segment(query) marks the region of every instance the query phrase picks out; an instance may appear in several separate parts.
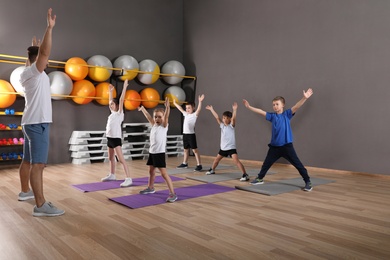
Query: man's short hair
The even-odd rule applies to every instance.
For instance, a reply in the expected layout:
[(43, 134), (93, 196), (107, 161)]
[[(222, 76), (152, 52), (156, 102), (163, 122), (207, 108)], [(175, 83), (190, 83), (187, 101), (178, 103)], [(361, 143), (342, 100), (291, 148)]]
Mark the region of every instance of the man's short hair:
[(37, 46), (30, 46), (30, 48), (29, 46), (27, 50), (28, 52), (28, 58), (31, 64), (35, 61), (38, 55), (39, 49), (39, 47)]

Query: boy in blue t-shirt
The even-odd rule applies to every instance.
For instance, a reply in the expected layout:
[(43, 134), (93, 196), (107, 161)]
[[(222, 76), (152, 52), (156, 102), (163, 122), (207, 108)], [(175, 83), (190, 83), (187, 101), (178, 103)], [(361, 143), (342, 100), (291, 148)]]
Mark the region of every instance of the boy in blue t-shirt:
[(243, 99), (244, 105), (250, 110), (261, 115), (266, 117), (266, 119), (272, 123), (272, 136), (268, 152), (257, 178), (250, 183), (253, 185), (262, 184), (264, 183), (263, 179), (269, 169), (278, 159), (282, 157), (289, 161), (299, 172), (305, 182), (304, 191), (311, 191), (312, 187), (308, 173), (306, 169), (298, 157), (293, 146), (293, 137), (290, 122), (295, 113), (306, 101), (314, 93), (310, 87), (307, 91), (303, 91), (303, 98), (295, 104), (291, 109), (284, 111), (285, 101), (284, 97), (278, 96), (273, 99), (273, 107), (274, 113), (265, 112), (264, 110), (252, 107), (247, 100)]

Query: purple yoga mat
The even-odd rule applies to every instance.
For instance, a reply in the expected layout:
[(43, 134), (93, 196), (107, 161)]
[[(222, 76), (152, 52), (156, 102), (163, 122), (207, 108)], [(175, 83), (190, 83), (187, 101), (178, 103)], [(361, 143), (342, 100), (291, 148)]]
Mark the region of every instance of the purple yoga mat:
[[(169, 190), (164, 190), (160, 191), (156, 191), (156, 193), (143, 195), (139, 194), (125, 196), (113, 198), (108, 198), (111, 200), (118, 203), (133, 209), (165, 203), (169, 193)], [(178, 188), (176, 188), (175, 191), (178, 197), (177, 201), (210, 195), (226, 192), (234, 190), (234, 188), (218, 185), (210, 183), (193, 186)]]
[[(81, 184), (73, 185), (72, 186), (79, 190), (83, 192), (88, 192), (104, 190), (121, 188), (120, 185), (124, 180), (118, 180), (114, 181), (100, 182)], [(148, 178), (150, 177), (143, 177), (141, 178), (136, 178), (132, 180), (133, 182), (132, 186), (128, 187), (147, 185), (148, 183)], [(163, 177), (161, 176), (156, 176), (155, 181), (155, 183), (163, 183), (164, 181)], [(173, 176), (170, 176), (171, 180), (174, 181), (185, 180), (185, 179)]]

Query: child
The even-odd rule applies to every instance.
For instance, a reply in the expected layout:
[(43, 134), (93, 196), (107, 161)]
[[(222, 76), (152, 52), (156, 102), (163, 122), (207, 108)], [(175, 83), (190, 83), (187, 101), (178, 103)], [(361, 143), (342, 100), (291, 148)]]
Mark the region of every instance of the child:
[(304, 90), (302, 99), (295, 104), (291, 109), (284, 111), (285, 99), (279, 96), (273, 99), (273, 107), (274, 113), (265, 112), (261, 109), (252, 107), (247, 100), (243, 100), (245, 106), (250, 110), (263, 116), (272, 123), (272, 136), (267, 155), (257, 178), (251, 182), (252, 185), (263, 184), (263, 179), (269, 169), (275, 161), (282, 157), (288, 160), (299, 172), (305, 182), (304, 191), (311, 191), (312, 187), (308, 173), (306, 169), (299, 159), (293, 146), (293, 137), (290, 122), (295, 113), (313, 93), (312, 89), (310, 88), (305, 92)]
[(197, 165), (194, 171), (201, 171), (202, 169), (201, 161), (200, 156), (198, 152), (195, 131), (195, 124), (201, 110), (202, 105), (202, 101), (205, 99), (203, 94), (198, 97), (198, 106), (195, 112), (195, 103), (193, 102), (186, 104), (186, 110), (184, 111), (182, 107), (178, 104), (177, 104), (175, 99), (173, 99), (173, 103), (179, 111), (183, 114), (184, 118), (183, 129), (183, 140), (184, 154), (183, 163), (176, 168), (188, 168), (188, 163), (189, 149), (191, 148), (193, 150), (197, 163)]
[(214, 161), (212, 166), (206, 174), (208, 175), (215, 174), (215, 170), (222, 158), (225, 157), (231, 156), (237, 166), (243, 173), (242, 177), (239, 181), (249, 181), (249, 176), (246, 171), (243, 165), (240, 161), (237, 155), (235, 137), (235, 127), (236, 115), (238, 106), (235, 101), (233, 105), (233, 114), (229, 111), (225, 111), (222, 117), (222, 121), (211, 105), (206, 106), (206, 109), (211, 111), (211, 112), (216, 119), (221, 129), (221, 134), (220, 149), (218, 154)]
[(166, 162), (165, 157), (166, 145), (168, 126), (168, 120), (170, 112), (170, 107), (169, 100), (167, 97), (165, 100), (165, 110), (160, 108), (155, 109), (152, 117), (143, 106), (139, 107), (138, 110), (143, 112), (145, 116), (150, 123), (152, 127), (150, 134), (150, 140), (149, 155), (147, 163), (149, 166), (149, 173), (150, 175), (147, 188), (138, 193), (143, 194), (155, 193), (154, 185), (155, 175), (155, 169), (158, 168), (168, 187), (170, 193), (168, 198), (165, 200), (168, 202), (173, 202), (177, 200), (177, 196), (174, 191), (173, 185), (170, 177), (167, 173), (166, 168)]
[(124, 119), (123, 105), (124, 103), (125, 95), (128, 84), (128, 80), (125, 80), (122, 91), (119, 101), (113, 98), (113, 94), (114, 86), (110, 84), (109, 87), (109, 108), (111, 112), (108, 118), (106, 128), (106, 135), (107, 139), (108, 153), (110, 165), (110, 173), (105, 177), (100, 180), (103, 181), (111, 181), (116, 180), (115, 169), (116, 162), (115, 161), (115, 153), (119, 161), (122, 165), (126, 176), (125, 181), (120, 184), (121, 187), (127, 187), (132, 185), (132, 180), (129, 174), (129, 169), (124, 158), (121, 146), (122, 146), (122, 129), (121, 125)]

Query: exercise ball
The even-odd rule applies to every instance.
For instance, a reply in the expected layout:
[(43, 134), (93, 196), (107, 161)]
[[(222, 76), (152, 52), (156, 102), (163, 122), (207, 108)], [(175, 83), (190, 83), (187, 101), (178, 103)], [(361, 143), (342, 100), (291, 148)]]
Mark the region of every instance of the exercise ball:
[(186, 95), (183, 89), (177, 86), (170, 86), (172, 87), (168, 87), (164, 92), (164, 99), (168, 97), (171, 107), (175, 107), (174, 103), (173, 105), (173, 100), (177, 101), (175, 102), (179, 104), (180, 104), (185, 101), (186, 97)]
[[(110, 83), (106, 82), (102, 82), (97, 85), (95, 89), (96, 91), (96, 92), (95, 96), (103, 99), (95, 99), (97, 103), (101, 104), (102, 105), (108, 105), (109, 103), (109, 89)], [(113, 98), (115, 98), (117, 94), (116, 91), (115, 87), (113, 90)]]
[(141, 97), (139, 93), (137, 91), (133, 90), (127, 90), (125, 94), (125, 98), (124, 105), (127, 110), (134, 110), (138, 108), (141, 104)]
[(24, 70), (27, 67), (23, 66), (20, 66), (13, 70), (10, 76), (10, 82), (15, 90), (17, 92), (22, 94), (19, 95), (24, 96), (25, 90), (24, 92), (24, 88), (20, 82), (20, 78), (21, 74)]
[[(139, 68), (140, 72), (137, 76), (138, 80), (142, 83), (147, 85), (155, 83), (158, 80), (160, 72), (160, 69), (158, 65), (155, 61), (149, 59), (145, 59), (139, 63)], [(142, 72), (148, 72), (146, 73), (141, 73)]]
[(6, 93), (2, 94), (1, 92), (7, 92), (16, 93), (14, 89), (10, 83), (4, 80), (2, 80), (0, 79), (0, 108), (6, 108), (14, 104), (14, 103), (16, 99), (16, 94), (8, 94)]
[[(139, 67), (138, 61), (133, 57), (129, 55), (122, 55), (117, 58), (114, 62), (114, 67), (123, 69), (123, 71), (117, 70), (113, 71), (115, 75), (120, 76), (119, 78), (123, 81), (127, 80), (131, 80), (135, 78), (136, 77), (138, 73)], [(138, 70), (133, 72), (127, 71), (125, 70)]]
[(90, 103), (93, 99), (87, 97), (95, 97), (95, 88), (91, 81), (85, 80), (81, 80), (73, 83), (73, 89), (71, 93), (72, 96), (78, 96), (72, 98), (75, 103), (80, 104), (86, 104)]
[(55, 96), (56, 95), (69, 95), (72, 91), (73, 87), (73, 83), (71, 79), (66, 73), (59, 71), (53, 71), (48, 74), (50, 81), (50, 85), (52, 97), (52, 99), (57, 100), (65, 99), (67, 97)]
[(91, 79), (98, 82), (102, 82), (105, 81), (111, 77), (112, 72), (111, 68), (113, 67), (111, 61), (106, 57), (102, 55), (95, 55), (91, 57), (87, 60), (88, 64), (93, 66), (95, 67), (89, 67), (89, 72), (88, 74)]
[[(181, 76), (185, 76), (185, 70), (184, 66), (180, 62), (173, 60), (166, 62), (162, 67), (161, 72), (162, 70), (162, 74), (175, 74)], [(163, 80), (167, 83), (172, 85), (180, 83), (183, 79), (182, 77), (168, 76), (163, 76)]]
[(72, 80), (76, 81), (84, 79), (88, 74), (89, 71), (87, 62), (83, 59), (78, 57), (73, 57), (69, 59), (68, 59), (65, 65), (65, 72)]
[(141, 100), (143, 100), (142, 103), (142, 105), (146, 108), (152, 108), (156, 107), (159, 103), (160, 99), (160, 95), (159, 95), (158, 91), (153, 88), (148, 87), (148, 88), (143, 89), (140, 93)]

